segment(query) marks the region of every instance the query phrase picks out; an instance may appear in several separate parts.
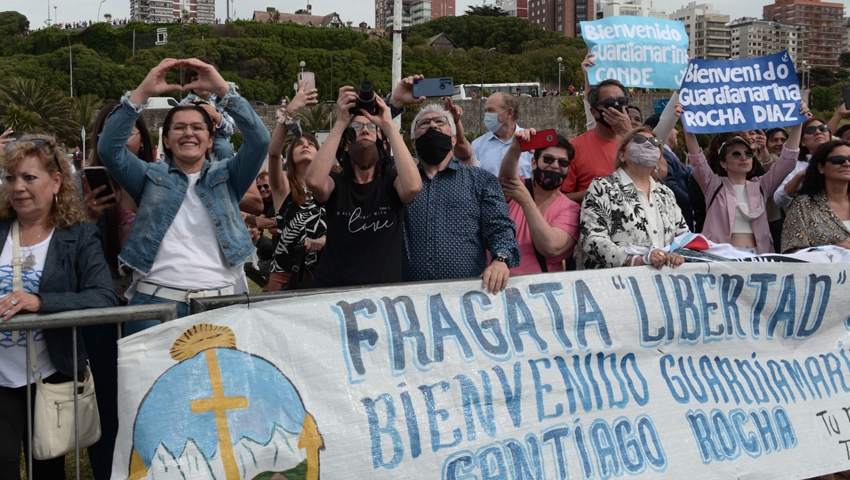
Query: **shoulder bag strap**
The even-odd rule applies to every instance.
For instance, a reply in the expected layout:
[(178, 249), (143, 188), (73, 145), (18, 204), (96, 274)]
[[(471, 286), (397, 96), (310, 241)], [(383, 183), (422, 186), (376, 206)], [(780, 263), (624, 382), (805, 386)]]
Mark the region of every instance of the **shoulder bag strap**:
[(13, 240), (13, 256), (12, 260), (13, 272), (13, 291), (19, 291), (23, 289), (21, 267), (24, 259), (20, 255), (20, 239), (19, 226), (17, 220), (14, 220), (11, 227)]
[[(548, 266), (546, 262), (545, 257), (537, 250), (532, 241), (532, 246), (534, 250), (536, 258), (541, 269), (541, 272), (546, 273), (548, 272)], [(525, 185), (530, 194), (533, 200), (534, 197), (533, 186), (531, 178), (525, 180)]]

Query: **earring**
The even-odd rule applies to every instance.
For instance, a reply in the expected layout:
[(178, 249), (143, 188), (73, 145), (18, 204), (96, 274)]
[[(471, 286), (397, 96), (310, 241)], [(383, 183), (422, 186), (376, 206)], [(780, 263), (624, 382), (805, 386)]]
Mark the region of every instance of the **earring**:
[(54, 194), (54, 207), (55, 205), (58, 209), (58, 195), (56, 194)]

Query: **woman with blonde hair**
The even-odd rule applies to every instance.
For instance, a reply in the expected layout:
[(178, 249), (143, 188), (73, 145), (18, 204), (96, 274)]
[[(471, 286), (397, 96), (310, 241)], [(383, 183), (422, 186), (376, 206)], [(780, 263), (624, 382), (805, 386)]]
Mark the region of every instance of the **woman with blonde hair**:
[[(19, 313), (52, 313), (71, 310), (117, 306), (111, 278), (95, 226), (88, 224), (68, 161), (60, 161), (66, 155), (53, 138), (45, 135), (27, 135), (7, 144), (0, 152), (5, 181), (0, 192), (0, 235), (5, 240), (0, 249), (0, 315), (5, 322)], [(0, 478), (20, 478), (21, 444), (27, 445), (27, 392), (30, 381), (27, 370), (27, 342), (23, 331), (0, 332), (0, 342), (7, 348), (0, 348), (0, 426)], [(76, 352), (73, 347), (74, 328), (60, 328), (33, 332), (35, 356), (45, 383), (65, 383), (84, 373), (87, 355), (84, 342), (78, 340)], [(33, 478), (65, 479), (64, 456), (55, 459), (33, 462)], [(15, 289), (15, 270), (20, 266), (21, 286)], [(15, 236), (19, 245), (19, 254), (14, 254)]]
[(661, 147), (664, 142), (655, 136), (650, 128), (645, 126), (629, 131), (622, 139), (615, 158), (615, 172), (608, 176), (594, 179), (587, 190), (581, 209), (581, 233), (577, 264), (586, 269), (628, 266), (651, 265), (659, 269), (665, 266), (675, 267), (684, 263), (684, 257), (664, 250), (676, 237), (689, 231), (671, 190), (651, 177), (662, 155)]

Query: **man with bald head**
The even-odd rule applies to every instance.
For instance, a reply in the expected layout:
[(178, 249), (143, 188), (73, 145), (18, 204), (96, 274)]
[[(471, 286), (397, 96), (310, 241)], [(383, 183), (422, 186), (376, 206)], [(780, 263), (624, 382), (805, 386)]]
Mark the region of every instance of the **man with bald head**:
[[(474, 140), (471, 145), (473, 151), (482, 168), (498, 176), (502, 160), (514, 137), (515, 132), (523, 129), (516, 124), (519, 117), (519, 103), (517, 98), (505, 93), (495, 92), (485, 101), (484, 112), (484, 124), (489, 132)], [(519, 175), (530, 179), (532, 171), (530, 152), (522, 152), (519, 163)], [(456, 147), (456, 156), (462, 157), (463, 153)]]

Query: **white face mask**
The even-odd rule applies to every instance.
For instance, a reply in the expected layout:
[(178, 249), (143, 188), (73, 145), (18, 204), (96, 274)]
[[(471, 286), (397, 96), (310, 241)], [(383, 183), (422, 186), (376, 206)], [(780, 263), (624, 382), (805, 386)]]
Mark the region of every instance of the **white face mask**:
[(629, 148), (630, 160), (642, 166), (652, 168), (656, 166), (660, 160), (661, 153), (658, 147), (656, 147), (647, 142), (639, 144), (633, 142)]
[(494, 134), (505, 122), (498, 122), (498, 116), (506, 110), (502, 110), (504, 111), (496, 113), (489, 112), (485, 112), (484, 119), (484, 124), (488, 131)]

